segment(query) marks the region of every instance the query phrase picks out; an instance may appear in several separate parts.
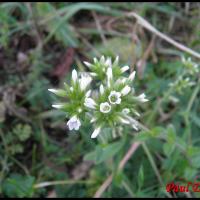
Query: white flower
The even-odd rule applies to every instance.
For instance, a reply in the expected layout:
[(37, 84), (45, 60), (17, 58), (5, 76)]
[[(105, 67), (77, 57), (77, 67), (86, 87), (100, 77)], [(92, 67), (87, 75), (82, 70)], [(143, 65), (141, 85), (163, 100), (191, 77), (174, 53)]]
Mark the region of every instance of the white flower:
[(119, 56), (116, 56), (116, 58), (113, 64), (114, 66), (117, 65), (118, 65), (119, 61)]
[(94, 56), (93, 60), (95, 64), (98, 62), (97, 58), (95, 57)]
[(112, 91), (111, 90), (109, 97), (108, 98), (111, 104), (120, 104), (121, 103), (121, 99), (120, 96), (121, 98), (121, 93), (120, 92)]
[(56, 89), (48, 89), (48, 91), (53, 92), (51, 93), (57, 94), (58, 92), (58, 90)]
[(61, 104), (53, 104), (52, 107), (55, 108), (59, 109), (63, 107), (65, 105)]
[(80, 109), (79, 107), (78, 112), (81, 113), (82, 111), (81, 107)]
[(121, 78), (117, 79), (116, 83), (117, 85), (121, 84), (125, 84), (128, 79), (123, 77), (124, 78)]
[(121, 90), (121, 94), (124, 96), (128, 94), (131, 90), (131, 87), (127, 85)]
[(134, 114), (139, 117), (141, 115), (136, 111), (134, 111)]
[(122, 113), (126, 114), (130, 113), (130, 109), (126, 108), (125, 107), (122, 111)]
[(112, 68), (110, 67), (109, 66), (106, 73), (107, 77), (107, 82), (109, 88), (110, 86), (112, 78), (113, 80)]
[(97, 105), (95, 101), (91, 98), (87, 98), (86, 96), (84, 104), (86, 107), (93, 109), (96, 109), (96, 105)]
[(69, 130), (74, 130), (72, 129), (77, 130), (78, 130), (81, 125), (81, 123), (79, 119), (75, 116), (74, 116), (71, 118), (70, 119), (67, 123), (67, 125), (69, 128)]
[(134, 128), (137, 132), (138, 130), (138, 128), (136, 124), (132, 124), (132, 128)]
[(101, 83), (99, 90), (100, 90), (100, 91), (101, 96), (104, 92), (104, 87)]
[(139, 101), (142, 102), (147, 102), (149, 100), (145, 98), (147, 97), (146, 96), (143, 92), (142, 94), (135, 98)]
[(82, 91), (85, 90), (87, 86), (91, 83), (92, 79), (89, 75), (85, 74), (82, 74), (80, 79), (79, 80), (80, 87)]
[(97, 75), (97, 73), (91, 72), (90, 71), (90, 75), (94, 77), (98, 76)]
[(87, 91), (85, 96), (88, 97), (91, 95), (91, 90), (89, 90)]
[(123, 116), (128, 119), (126, 120), (129, 120), (132, 127), (133, 128), (138, 131), (138, 124), (137, 120), (136, 120), (131, 117), (127, 115)]
[(123, 73), (128, 70), (129, 70), (129, 66), (125, 66), (121, 68), (121, 72)]
[(76, 70), (74, 69), (72, 72), (72, 79), (74, 83), (77, 81), (78, 75)]
[(106, 62), (105, 60), (105, 64), (107, 67), (111, 67), (112, 65), (111, 58), (107, 58)]
[(98, 119), (94, 117), (90, 120), (90, 123), (92, 123), (96, 121)]
[(124, 123), (125, 124), (130, 124), (130, 121), (124, 118), (119, 116), (118, 118), (120, 122)]
[(100, 61), (101, 64), (105, 64), (105, 57), (103, 56), (101, 56)]
[(102, 127), (99, 127), (95, 128), (95, 129), (92, 134), (91, 137), (92, 138), (96, 138), (100, 132), (101, 128)]
[(133, 81), (135, 77), (136, 71), (133, 71), (128, 78), (128, 80)]
[(103, 113), (109, 113), (111, 109), (111, 107), (108, 102), (103, 102), (105, 103), (101, 103), (100, 106), (100, 111)]
[(73, 91), (74, 90), (73, 87), (70, 87), (70, 91)]
[(92, 65), (92, 64), (86, 61), (82, 62), (88, 67), (90, 68)]

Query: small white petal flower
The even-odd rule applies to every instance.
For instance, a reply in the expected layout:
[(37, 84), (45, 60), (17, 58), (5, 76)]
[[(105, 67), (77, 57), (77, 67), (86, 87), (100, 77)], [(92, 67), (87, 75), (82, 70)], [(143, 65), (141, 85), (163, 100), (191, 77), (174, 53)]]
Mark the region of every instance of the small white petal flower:
[(90, 68), (92, 65), (92, 64), (86, 61), (82, 62), (88, 67)]
[(57, 94), (58, 90), (56, 89), (48, 89), (48, 91), (53, 92), (51, 93)]
[(72, 119), (71, 117), (67, 123), (68, 128), (69, 126), (69, 130), (74, 130), (72, 129), (77, 130), (78, 130), (81, 125), (81, 123), (79, 119), (75, 116), (72, 117)]
[(107, 58), (106, 62), (105, 60), (105, 65), (108, 67), (112, 67), (112, 65), (111, 58)]
[(127, 85), (121, 90), (121, 94), (124, 96), (128, 94), (131, 90), (131, 87)]
[(139, 117), (141, 115), (136, 111), (134, 111), (134, 114)]
[(108, 97), (109, 100), (111, 104), (120, 104), (121, 103), (121, 99), (120, 96), (121, 98), (121, 93), (120, 92), (112, 91), (111, 91), (109, 96)]
[(119, 61), (119, 56), (116, 56), (116, 58), (113, 64), (114, 65), (118, 65)]
[(81, 113), (82, 111), (81, 107), (80, 109), (79, 107), (78, 112)]
[(136, 120), (131, 117), (127, 115), (124, 115), (124, 117), (128, 119), (130, 121), (132, 128), (135, 128), (133, 129), (138, 130), (138, 124), (137, 120)]
[(120, 122), (126, 124), (130, 124), (130, 121), (124, 118), (119, 116), (118, 118)]
[(104, 102), (100, 104), (100, 111), (103, 113), (109, 113), (111, 109), (111, 107), (109, 103), (108, 102)]
[(183, 56), (181, 56), (181, 59), (184, 64), (186, 63), (186, 58)]
[(96, 138), (100, 132), (101, 128), (102, 127), (99, 127), (95, 128), (95, 129), (92, 134), (91, 137), (92, 138)]
[(89, 108), (94, 109), (96, 109), (96, 105), (97, 105), (95, 101), (91, 98), (85, 98), (85, 100), (84, 105)]
[(91, 90), (89, 90), (87, 91), (85, 96), (88, 98), (91, 94)]
[(142, 94), (135, 98), (139, 101), (142, 102), (147, 102), (149, 100), (145, 98), (147, 97), (146, 96), (143, 92)]
[(102, 95), (104, 92), (104, 87), (101, 83), (100, 88), (100, 94)]
[(101, 56), (100, 61), (101, 64), (104, 64), (105, 62), (105, 57), (103, 56)]
[(132, 124), (132, 128), (133, 128), (137, 131), (138, 131), (138, 127), (134, 124)]
[(130, 109), (126, 108), (125, 107), (122, 111), (122, 113), (126, 114), (130, 113)]
[(110, 67), (109, 66), (106, 73), (107, 77), (107, 82), (109, 88), (111, 84), (111, 82), (112, 78), (113, 80), (112, 68)]
[(90, 120), (90, 123), (92, 123), (96, 121), (98, 119), (94, 117)]
[(133, 71), (128, 78), (128, 80), (133, 81), (135, 77), (136, 71)]
[(72, 72), (72, 79), (74, 83), (77, 81), (78, 75), (76, 70), (74, 69)]
[(93, 59), (95, 64), (98, 62), (97, 58), (95, 56)]
[(82, 74), (81, 78), (79, 80), (80, 87), (82, 91), (86, 89), (87, 86), (91, 83), (92, 79), (89, 75), (85, 74)]
[(128, 69), (129, 71), (129, 66), (125, 66), (121, 68), (121, 72), (123, 73), (127, 71)]
[(70, 87), (70, 91), (73, 91), (74, 90), (73, 87)]
[(98, 75), (96, 73), (92, 72), (90, 74), (91, 76), (96, 77)]
[(55, 108), (59, 109), (63, 107), (65, 105), (61, 104), (53, 104), (52, 107)]
[(116, 84), (118, 85), (125, 84), (128, 79), (126, 78), (119, 78), (118, 80), (117, 78)]

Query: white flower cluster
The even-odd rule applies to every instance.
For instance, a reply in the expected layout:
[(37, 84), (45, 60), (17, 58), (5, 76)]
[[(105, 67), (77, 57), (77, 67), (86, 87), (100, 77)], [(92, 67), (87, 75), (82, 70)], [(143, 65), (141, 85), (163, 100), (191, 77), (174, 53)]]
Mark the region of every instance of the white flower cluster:
[[(90, 116), (90, 122), (94, 124), (95, 129), (91, 135), (91, 138), (96, 138), (104, 127), (110, 127), (114, 128), (120, 124), (124, 124), (130, 126), (136, 130), (138, 130), (138, 123), (134, 116), (140, 116), (136, 109), (137, 104), (142, 103), (148, 101), (144, 93), (143, 93), (136, 97), (132, 84), (135, 77), (136, 72), (134, 71), (126, 78), (123, 73), (129, 70), (129, 66), (120, 67), (118, 63), (119, 61), (118, 56), (112, 64), (111, 58), (105, 59), (104, 55), (100, 59), (94, 58), (94, 63), (84, 62), (85, 65), (92, 71), (88, 74), (82, 74), (80, 79), (78, 78), (78, 74), (75, 69), (72, 72), (72, 77), (71, 86), (65, 85), (66, 90), (61, 90), (49, 89), (49, 91), (61, 96), (65, 96), (64, 91), (66, 92), (66, 96), (69, 102), (60, 104), (62, 103), (51, 105), (55, 108), (61, 109), (69, 114), (71, 117), (67, 123), (69, 130), (79, 130), (82, 121), (86, 116)], [(95, 81), (93, 85), (93, 88), (97, 85), (99, 80), (101, 85), (96, 87), (100, 88), (91, 90), (88, 89), (92, 79), (91, 77), (93, 77)]]
[(198, 64), (192, 61), (190, 57), (186, 59), (185, 57), (182, 57), (182, 62), (184, 66), (182, 69), (182, 72), (178, 75), (178, 79), (171, 83), (169, 83), (169, 86), (173, 88), (174, 90), (180, 94), (183, 94), (184, 90), (185, 89), (190, 87), (194, 85), (196, 85), (195, 78), (197, 76), (194, 76), (199, 74), (199, 68)]
[(182, 57), (182, 64), (183, 62), (185, 69), (186, 67), (187, 72), (192, 75), (199, 72), (199, 68), (198, 64), (192, 61), (191, 58), (192, 57), (184, 58), (186, 57)]

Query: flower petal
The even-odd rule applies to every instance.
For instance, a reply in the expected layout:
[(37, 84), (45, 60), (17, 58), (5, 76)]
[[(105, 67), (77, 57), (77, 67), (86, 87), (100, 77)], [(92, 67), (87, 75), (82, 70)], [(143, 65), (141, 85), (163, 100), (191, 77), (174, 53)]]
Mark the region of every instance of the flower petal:
[(127, 85), (121, 90), (121, 94), (124, 96), (128, 94), (131, 90), (131, 87)]
[(75, 83), (77, 81), (78, 75), (76, 70), (74, 69), (72, 72), (72, 79), (74, 82)]
[(52, 107), (55, 108), (59, 109), (63, 107), (65, 105), (61, 104), (53, 104)]
[(100, 88), (100, 94), (102, 95), (104, 92), (104, 87), (101, 83)]
[(128, 78), (130, 81), (133, 81), (135, 77), (136, 71), (133, 71)]
[(93, 132), (91, 136), (91, 138), (96, 138), (100, 132), (101, 128), (102, 127), (97, 127), (99, 128), (96, 128)]
[(129, 71), (129, 66), (125, 66), (121, 68), (121, 72), (123, 73), (127, 71), (128, 69)]
[(85, 98), (85, 100), (84, 105), (89, 108), (94, 109), (96, 109), (96, 105), (97, 105), (95, 101), (91, 98)]

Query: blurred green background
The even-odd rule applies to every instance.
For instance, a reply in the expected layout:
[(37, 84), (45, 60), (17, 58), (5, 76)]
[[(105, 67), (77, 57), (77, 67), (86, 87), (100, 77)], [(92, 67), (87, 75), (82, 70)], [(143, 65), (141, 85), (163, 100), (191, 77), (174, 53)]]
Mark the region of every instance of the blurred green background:
[[(199, 65), (199, 60), (163, 40), (137, 23), (135, 18), (125, 16), (125, 13), (134, 12), (144, 18), (157, 29), (174, 40), (189, 47), (195, 51), (200, 53), (200, 3), (181, 2), (177, 3), (133, 3), (123, 2), (115, 3), (111, 2), (99, 3), (84, 2), (80, 3), (28, 3), (30, 2), (0, 3), (0, 197), (93, 197), (108, 176), (113, 173), (114, 175), (111, 185), (100, 195), (104, 197), (200, 197), (200, 192), (193, 192), (191, 187), (190, 192), (166, 193), (165, 185), (173, 181), (187, 186), (188, 181), (193, 182), (200, 176), (200, 131), (200, 91), (199, 73), (190, 74), (190, 79), (196, 83), (193, 87), (182, 87), (170, 89), (169, 84), (175, 82), (185, 69), (181, 60), (181, 56), (191, 56), (193, 61)], [(94, 56), (98, 57), (102, 55), (114, 58), (119, 54), (121, 66), (128, 65), (138, 73), (134, 83), (137, 91), (145, 91), (150, 101), (141, 108), (141, 123), (148, 127), (150, 131), (142, 131), (136, 134), (129, 129), (123, 129), (124, 136), (109, 144), (103, 144), (98, 141), (90, 139), (91, 127), (87, 124), (76, 134), (70, 134), (65, 126), (66, 122), (65, 115), (51, 107), (52, 103), (56, 101), (56, 97), (48, 92), (48, 88), (62, 87), (64, 82), (71, 78), (71, 70), (75, 68), (80, 71), (89, 70), (83, 65), (83, 61), (92, 61)], [(134, 141), (144, 141), (148, 149), (139, 147), (121, 172), (116, 172), (116, 168), (130, 146)]]

